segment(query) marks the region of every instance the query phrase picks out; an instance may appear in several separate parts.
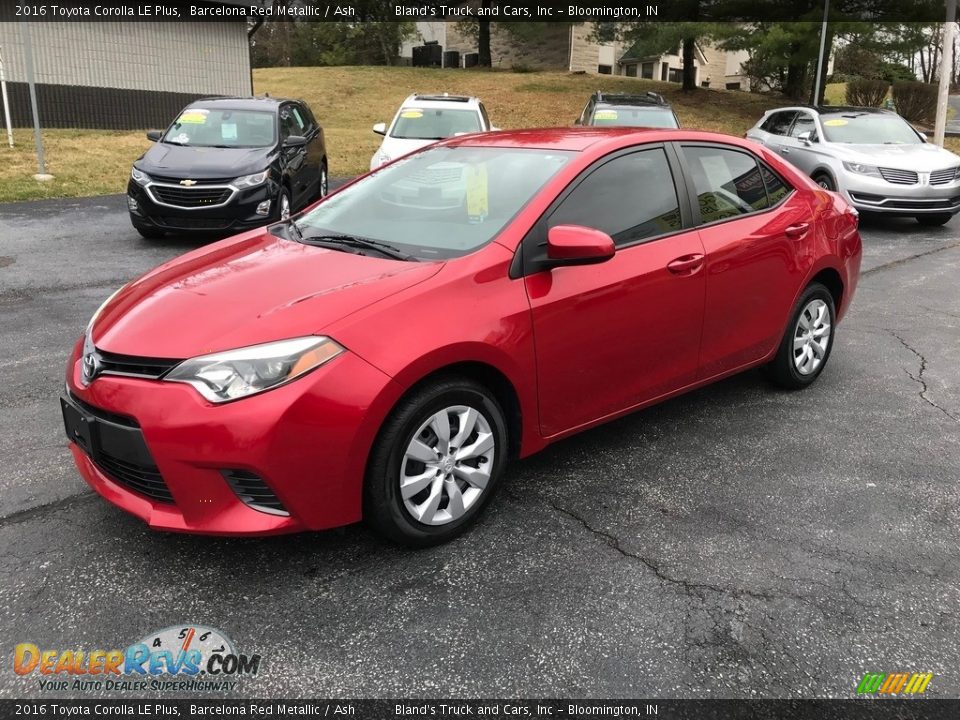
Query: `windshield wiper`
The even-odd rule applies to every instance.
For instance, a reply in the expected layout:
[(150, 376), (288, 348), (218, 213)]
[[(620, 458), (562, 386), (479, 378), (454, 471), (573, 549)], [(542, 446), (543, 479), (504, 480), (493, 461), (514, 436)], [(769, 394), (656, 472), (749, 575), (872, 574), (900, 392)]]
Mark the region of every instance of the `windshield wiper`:
[[(389, 244), (361, 237), (345, 234), (302, 234), (297, 227), (300, 243), (329, 247), (335, 247), (342, 246), (357, 249), (366, 249), (373, 250), (391, 258), (407, 261), (419, 262), (419, 259), (403, 252)], [(296, 227), (295, 223), (291, 224)]]

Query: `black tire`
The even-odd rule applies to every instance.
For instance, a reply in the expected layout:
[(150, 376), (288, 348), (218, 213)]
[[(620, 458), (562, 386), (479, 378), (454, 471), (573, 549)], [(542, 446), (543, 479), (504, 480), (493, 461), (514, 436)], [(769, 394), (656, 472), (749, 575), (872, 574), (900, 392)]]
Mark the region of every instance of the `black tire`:
[(293, 214), (292, 200), (289, 192), (286, 187), (281, 187), (276, 197), (275, 206), (275, 210), (276, 220), (279, 221), (285, 220), (282, 213), (283, 201), (285, 197), (288, 209), (288, 214)]
[[(814, 382), (823, 370), (829, 359), (835, 339), (836, 323), (834, 300), (828, 289), (817, 281), (809, 285), (801, 295), (793, 311), (774, 359), (764, 368), (770, 380), (781, 387), (791, 390), (798, 390), (806, 387)], [(803, 373), (798, 369), (795, 356), (794, 340), (803, 335), (805, 331), (800, 325), (801, 315), (809, 304), (819, 300), (826, 304), (828, 310), (830, 327), (829, 336), (823, 355), (818, 365), (809, 372)]]
[(812, 178), (818, 185), (825, 189), (832, 191), (836, 191), (837, 187), (835, 182), (829, 174), (825, 172), (820, 172), (815, 174)]
[[(494, 493), (507, 462), (508, 442), (504, 413), (494, 396), (483, 386), (469, 379), (456, 376), (448, 376), (433, 380), (413, 391), (398, 403), (381, 429), (369, 458), (364, 487), (364, 520), (380, 535), (392, 541), (411, 547), (425, 547), (449, 541), (459, 535), (472, 525)], [(461, 516), (442, 524), (425, 524), (416, 519), (406, 507), (400, 491), (400, 482), (405, 452), (419, 429), (434, 415), (451, 406), (465, 406), (476, 410), (487, 423), (494, 441), (492, 465), (488, 482)], [(422, 492), (429, 493), (432, 485), (428, 485)], [(456, 480), (440, 480), (441, 485)], [(437, 469), (437, 478), (441, 477), (442, 470)]]
[(918, 223), (924, 226), (931, 227), (937, 227), (945, 224), (954, 216), (949, 213), (934, 213), (932, 214), (925, 214), (915, 216)]
[(132, 225), (141, 236), (146, 239), (159, 239), (164, 237), (165, 233), (164, 231), (154, 227), (140, 224), (132, 221)]
[(320, 177), (317, 190), (313, 200), (318, 200), (326, 196), (329, 191), (329, 183), (328, 168), (326, 160), (322, 160), (320, 168)]

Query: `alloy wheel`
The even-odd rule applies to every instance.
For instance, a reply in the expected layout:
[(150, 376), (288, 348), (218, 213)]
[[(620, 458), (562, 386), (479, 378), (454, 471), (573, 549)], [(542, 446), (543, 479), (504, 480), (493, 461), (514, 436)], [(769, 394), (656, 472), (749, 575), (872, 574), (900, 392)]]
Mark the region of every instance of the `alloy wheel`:
[(488, 419), (475, 408), (463, 405), (453, 405), (432, 414), (414, 434), (404, 453), (400, 468), (399, 481), (400, 494), (404, 507), (413, 519), (426, 525), (443, 525), (459, 519), (478, 501), (489, 483), (495, 460), (496, 440)]

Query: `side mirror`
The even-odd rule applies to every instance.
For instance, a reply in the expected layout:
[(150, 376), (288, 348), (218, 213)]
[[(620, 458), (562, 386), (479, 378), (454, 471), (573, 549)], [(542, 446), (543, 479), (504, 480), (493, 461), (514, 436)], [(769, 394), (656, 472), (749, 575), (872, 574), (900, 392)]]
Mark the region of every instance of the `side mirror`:
[(307, 138), (302, 136), (294, 135), (289, 135), (283, 142), (283, 147), (288, 148), (301, 147), (307, 144)]
[(159, 130), (151, 130), (146, 132), (146, 138), (152, 142), (156, 142), (160, 141), (163, 135), (163, 131)]
[(815, 142), (814, 137), (812, 131), (805, 131), (798, 134), (797, 138), (802, 144), (806, 145), (810, 145)]
[(373, 125), (372, 129), (374, 133), (381, 135), (386, 135), (386, 127), (385, 123), (381, 122)]
[(574, 225), (558, 225), (549, 229), (547, 240), (547, 257), (557, 265), (582, 265), (600, 263), (612, 258), (615, 253), (615, 244), (610, 236), (600, 230)]

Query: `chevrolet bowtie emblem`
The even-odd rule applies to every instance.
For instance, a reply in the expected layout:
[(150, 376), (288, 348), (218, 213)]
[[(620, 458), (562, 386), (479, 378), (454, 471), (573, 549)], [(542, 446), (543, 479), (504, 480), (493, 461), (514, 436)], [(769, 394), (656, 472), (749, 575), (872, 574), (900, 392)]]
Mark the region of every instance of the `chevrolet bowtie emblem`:
[(183, 179), (185, 180), (181, 180), (179, 184), (186, 186), (192, 186), (196, 184), (196, 180), (187, 179)]

